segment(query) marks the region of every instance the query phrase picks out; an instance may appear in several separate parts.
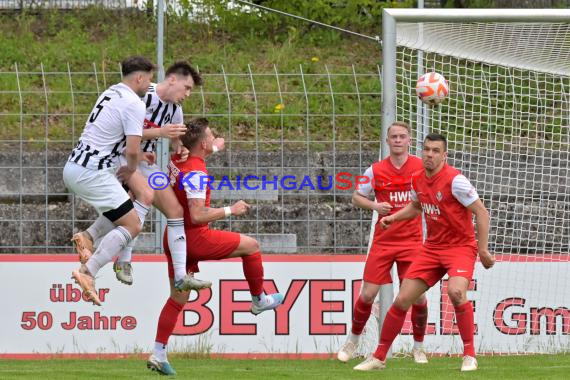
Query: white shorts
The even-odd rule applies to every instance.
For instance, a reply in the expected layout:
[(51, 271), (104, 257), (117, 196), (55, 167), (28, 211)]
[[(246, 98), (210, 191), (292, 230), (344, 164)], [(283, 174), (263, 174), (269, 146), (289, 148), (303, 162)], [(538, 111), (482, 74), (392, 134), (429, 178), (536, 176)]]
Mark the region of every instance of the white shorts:
[[(160, 172), (161, 170), (159, 166), (155, 164), (151, 165), (150, 165), (145, 161), (140, 161), (138, 165), (137, 170), (146, 178), (150, 177), (153, 173)], [(118, 156), (118, 165), (119, 167), (128, 165), (127, 164), (127, 160), (125, 156), (122, 155)]]
[(130, 199), (127, 193), (118, 180), (115, 175), (117, 168), (115, 167), (98, 170), (87, 169), (73, 162), (67, 162), (63, 171), (63, 176), (64, 182), (68, 189), (95, 208), (100, 215), (108, 211), (116, 209)]

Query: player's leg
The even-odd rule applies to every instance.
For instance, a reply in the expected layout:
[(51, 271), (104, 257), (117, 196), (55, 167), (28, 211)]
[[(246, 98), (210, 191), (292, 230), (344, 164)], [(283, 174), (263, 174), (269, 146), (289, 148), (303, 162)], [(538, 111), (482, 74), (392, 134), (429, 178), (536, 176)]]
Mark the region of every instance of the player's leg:
[(200, 280), (194, 277), (194, 272), (187, 273), (186, 258), (186, 234), (184, 228), (184, 211), (171, 187), (167, 186), (166, 188), (155, 192), (154, 205), (164, 214), (167, 219), (167, 237), (173, 263), (175, 287), (181, 290), (199, 289), (211, 287), (211, 282)]
[[(252, 305), (251, 312), (256, 315), (264, 311), (274, 309), (282, 304), (284, 296), (280, 293), (270, 294), (266, 294), (263, 287), (264, 277), (264, 272), (262, 260), (258, 242), (254, 239), (246, 235), (239, 234), (239, 244), (236, 249), (227, 256), (228, 258), (235, 257), (241, 257), (242, 261), (244, 275), (248, 283), (252, 297)], [(225, 234), (234, 234), (227, 232)], [(225, 235), (229, 237), (232, 235)]]
[[(170, 296), (163, 307), (159, 317), (156, 336), (153, 350), (151, 355), (147, 361), (147, 368), (165, 375), (176, 375), (176, 372), (168, 361), (167, 356), (167, 347), (168, 341), (173, 331), (179, 316), (190, 295), (190, 290), (186, 291), (180, 291), (175, 287), (173, 279), (170, 277)], [(171, 259), (169, 255), (169, 263), (171, 263)], [(169, 264), (169, 269), (173, 267)]]
[[(127, 184), (135, 199), (133, 202), (134, 208), (138, 217), (141, 229), (152, 204), (154, 195), (154, 190), (149, 186), (146, 178), (137, 170), (130, 178)], [(121, 250), (113, 266), (117, 279), (124, 284), (131, 285), (133, 281), (131, 261), (132, 261), (132, 251), (136, 241), (134, 238), (125, 248)]]
[(337, 353), (337, 359), (342, 362), (347, 362), (352, 358), (358, 347), (363, 330), (370, 316), (374, 301), (379, 291), (381, 285), (379, 285), (365, 281), (363, 281), (358, 299), (356, 301), (353, 310), (352, 326), (346, 340)]
[[(427, 299), (424, 292), (412, 305), (411, 318), (413, 333), (413, 344), (412, 355), (415, 362), (419, 364), (424, 364), (429, 363), (423, 345), (428, 315)], [(397, 262), (397, 267), (400, 284), (402, 284), (404, 277), (410, 266), (414, 256), (417, 256), (421, 250), (419, 246), (417, 249), (408, 249), (402, 250), (398, 255)]]
[(467, 290), (473, 275), (477, 252), (476, 247), (459, 247), (453, 249), (442, 251), (441, 253), (445, 266), (448, 268), (447, 273), (449, 277), (448, 284), (448, 296), (454, 307), (457, 324), (460, 335), (464, 345), (464, 353), (461, 371), (472, 371), (477, 370), (477, 361), (475, 357), (474, 334), (474, 315), (472, 303), (467, 299)]
[(130, 199), (117, 208), (103, 214), (118, 226), (111, 231), (104, 237), (96, 250), (86, 263), (81, 266), (78, 270), (73, 272), (72, 276), (84, 291), (91, 294), (90, 298), (96, 304), (100, 305), (100, 302), (94, 290), (95, 286), (94, 279), (99, 270), (108, 263), (112, 262), (113, 258), (133, 240), (137, 236), (140, 231), (139, 219)]
[(474, 335), (474, 314), (472, 304), (467, 298), (467, 291), (469, 284), (469, 280), (463, 277), (450, 277), (448, 281), (448, 295), (450, 300), (454, 306), (457, 324), (464, 347), (463, 362), (461, 369), (463, 371), (472, 371), (477, 369), (477, 362), (475, 358)]
[(428, 285), (423, 280), (417, 279), (405, 279), (400, 289), (398, 296), (388, 311), (384, 320), (380, 337), (380, 342), (376, 350), (373, 355), (362, 363), (354, 367), (355, 370), (361, 370), (365, 371), (372, 370), (381, 369), (385, 367), (385, 361), (387, 353), (392, 343), (396, 337), (401, 331), (408, 310), (415, 300), (428, 289)]
[(392, 283), (391, 271), (395, 258), (395, 251), (383, 248), (377, 244), (373, 244), (366, 260), (363, 275), (363, 280), (359, 296), (354, 305), (351, 331), (349, 333), (345, 342), (337, 354), (337, 359), (343, 362), (350, 360), (356, 351), (364, 328), (370, 316), (374, 301), (378, 294), (381, 285)]
[(72, 276), (82, 288), (85, 294), (96, 304), (100, 305), (100, 301), (96, 293), (94, 278), (99, 269), (105, 265), (141, 231), (137, 216), (130, 199), (114, 175), (114, 170), (88, 170), (76, 164), (68, 162), (64, 169), (64, 180), (68, 188), (98, 210), (100, 215), (102, 214), (117, 226), (105, 236), (99, 247), (86, 263), (77, 270), (72, 272)]
[(425, 292), (412, 304), (411, 322), (412, 320), (413, 337), (414, 341), (412, 353), (415, 362), (419, 364), (425, 364), (429, 362), (423, 344), (425, 336), (428, 316), (428, 311), (427, 298)]

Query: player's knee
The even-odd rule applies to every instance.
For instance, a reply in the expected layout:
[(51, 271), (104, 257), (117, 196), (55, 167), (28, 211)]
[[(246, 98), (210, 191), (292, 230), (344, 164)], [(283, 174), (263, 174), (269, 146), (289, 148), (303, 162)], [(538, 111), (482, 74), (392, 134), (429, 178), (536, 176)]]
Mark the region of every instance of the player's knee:
[(360, 294), (360, 299), (365, 303), (369, 303), (367, 304), (373, 303), (375, 298), (378, 292), (374, 289), (370, 289), (366, 287), (363, 287)]
[(414, 303), (414, 304), (419, 305), (423, 305), (427, 302), (427, 298), (424, 292), (422, 295), (418, 297), (418, 298)]
[(246, 236), (246, 240), (244, 242), (244, 250), (246, 255), (250, 255), (255, 253), (259, 251), (260, 247), (258, 241), (252, 238)]
[(448, 289), (448, 295), (451, 302), (455, 305), (458, 305), (463, 304), (466, 298), (466, 295), (461, 288), (450, 286)]
[(401, 310), (408, 310), (411, 306), (414, 300), (412, 300), (407, 297), (400, 295), (398, 295), (394, 301), (393, 305), (397, 307)]

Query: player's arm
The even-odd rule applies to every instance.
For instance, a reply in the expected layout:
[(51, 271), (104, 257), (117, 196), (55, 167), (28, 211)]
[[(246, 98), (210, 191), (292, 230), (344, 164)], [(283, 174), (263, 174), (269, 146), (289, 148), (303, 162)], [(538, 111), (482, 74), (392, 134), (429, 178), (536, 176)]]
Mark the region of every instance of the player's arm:
[(222, 208), (205, 207), (205, 199), (193, 198), (188, 198), (188, 206), (192, 222), (196, 224), (203, 224), (226, 218), (231, 215), (235, 215), (237, 216), (242, 215), (249, 210), (251, 206), (245, 202), (240, 200), (231, 206), (227, 206)]
[(484, 267), (487, 269), (491, 268), (494, 264), (495, 260), (488, 250), (488, 241), (490, 221), (489, 213), (480, 199), (478, 199), (467, 207), (475, 216), (476, 221), (477, 237), (478, 251), (480, 259)]
[(160, 128), (149, 128), (143, 130), (142, 140), (149, 140), (161, 138), (176, 139), (185, 134), (186, 130), (186, 126), (183, 124), (167, 124)]
[(376, 211), (381, 215), (387, 215), (392, 208), (392, 206), (390, 203), (386, 202), (377, 203), (376, 201), (370, 200), (367, 196), (362, 194), (359, 190), (354, 190), (352, 197), (352, 204), (359, 208)]
[(420, 202), (416, 200), (412, 200), (408, 205), (399, 211), (389, 216), (384, 217), (380, 220), (380, 224), (383, 229), (387, 228), (392, 224), (396, 222), (406, 220), (413, 219), (417, 217), (421, 214), (422, 210)]
[(128, 164), (117, 171), (117, 176), (122, 182), (126, 183), (132, 174), (136, 171), (140, 158), (140, 147), (145, 111), (144, 103), (136, 101), (128, 104), (122, 112), (121, 117), (123, 126), (123, 130), (126, 137), (126, 148), (124, 153)]
[(452, 182), (452, 194), (460, 203), (474, 214), (476, 219), (477, 237), (478, 251), (480, 259), (484, 267), (488, 269), (494, 265), (495, 260), (488, 250), (488, 241), (490, 218), (487, 210), (480, 199), (476, 190), (466, 177), (462, 175), (457, 175)]
[(357, 178), (364, 179), (364, 182), (357, 181), (356, 189), (353, 193), (352, 198), (352, 204), (359, 208), (376, 211), (381, 215), (387, 215), (390, 211), (392, 207), (391, 203), (385, 202), (377, 203), (376, 201), (368, 199), (370, 195), (373, 191), (372, 180), (374, 180), (372, 167), (369, 167), (364, 173), (363, 175)]
[(251, 206), (243, 201), (237, 201), (234, 205), (221, 208), (206, 207), (205, 202), (207, 195), (207, 191), (204, 180), (206, 173), (199, 171), (194, 171), (185, 176), (183, 184), (186, 193), (188, 209), (193, 223), (198, 224), (203, 224), (226, 218), (232, 215), (240, 216), (248, 211)]

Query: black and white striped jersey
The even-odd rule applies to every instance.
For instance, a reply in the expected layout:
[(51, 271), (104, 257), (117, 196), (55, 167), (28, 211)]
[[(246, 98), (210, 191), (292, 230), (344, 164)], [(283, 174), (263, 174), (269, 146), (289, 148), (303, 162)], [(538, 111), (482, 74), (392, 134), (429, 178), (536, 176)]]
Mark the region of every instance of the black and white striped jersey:
[(74, 162), (86, 168), (98, 170), (116, 166), (114, 158), (120, 154), (126, 145), (126, 136), (131, 135), (142, 136), (145, 111), (145, 106), (140, 97), (129, 87), (123, 82), (110, 87), (100, 95), (92, 111), (89, 116), (82, 134), (78, 143), (69, 156), (68, 161)]
[[(146, 114), (144, 122), (144, 128), (160, 128), (168, 124), (183, 124), (183, 115), (181, 107), (179, 104), (171, 103), (161, 100), (156, 91), (156, 83), (152, 83), (143, 99), (146, 106)], [(141, 143), (141, 147), (144, 152), (151, 152), (156, 151), (156, 147), (158, 139), (153, 139), (151, 140), (143, 140)]]

